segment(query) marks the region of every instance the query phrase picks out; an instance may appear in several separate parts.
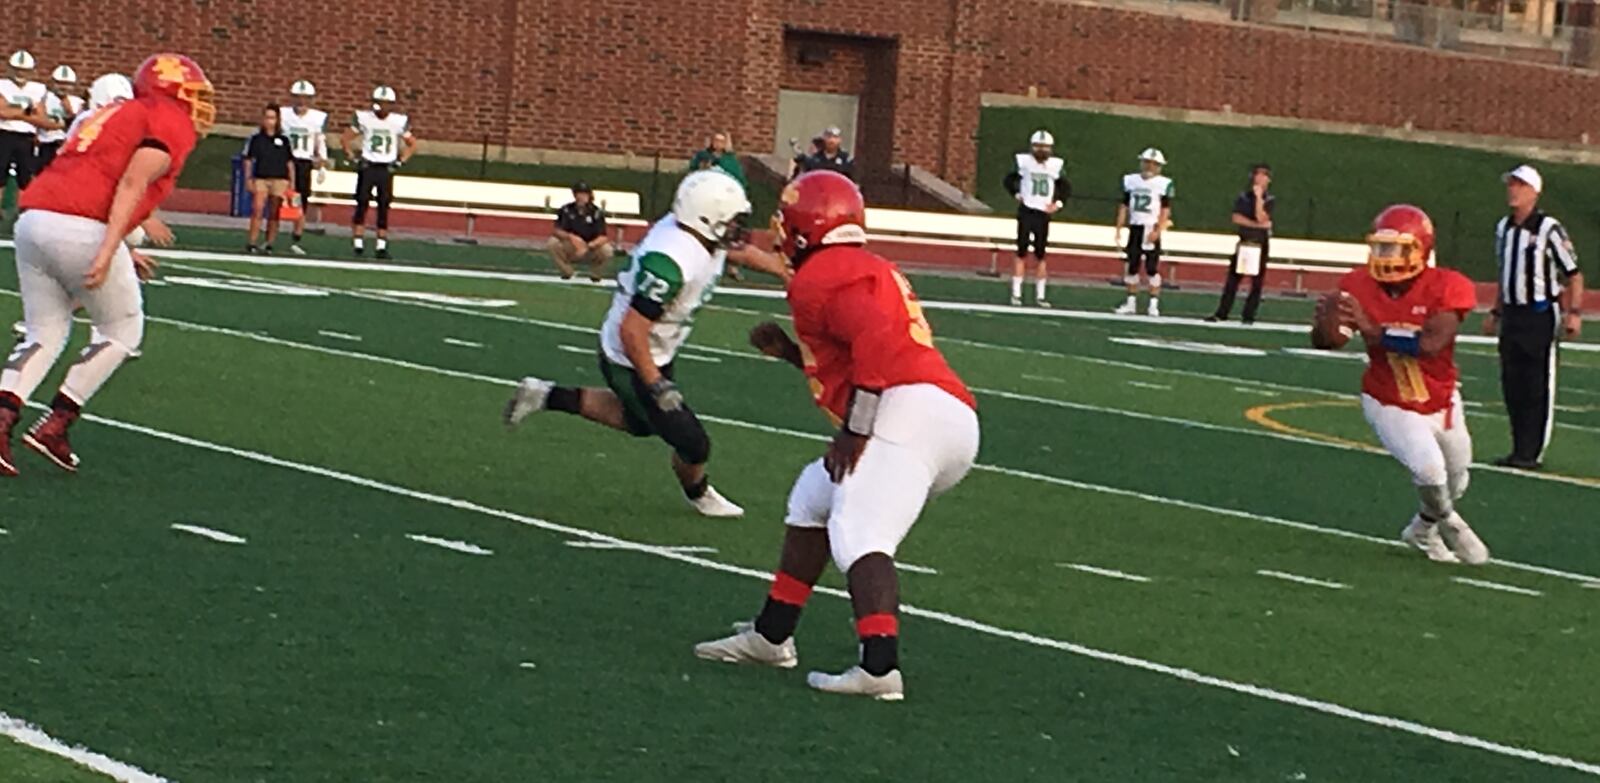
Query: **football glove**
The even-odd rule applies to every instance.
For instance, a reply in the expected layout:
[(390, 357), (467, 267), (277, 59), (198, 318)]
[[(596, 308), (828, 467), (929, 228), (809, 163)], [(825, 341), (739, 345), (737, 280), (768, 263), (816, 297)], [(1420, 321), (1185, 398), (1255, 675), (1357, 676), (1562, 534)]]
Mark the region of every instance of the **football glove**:
[(664, 412), (672, 412), (682, 409), (684, 402), (683, 395), (673, 381), (663, 376), (653, 383), (647, 386), (647, 390), (658, 408)]

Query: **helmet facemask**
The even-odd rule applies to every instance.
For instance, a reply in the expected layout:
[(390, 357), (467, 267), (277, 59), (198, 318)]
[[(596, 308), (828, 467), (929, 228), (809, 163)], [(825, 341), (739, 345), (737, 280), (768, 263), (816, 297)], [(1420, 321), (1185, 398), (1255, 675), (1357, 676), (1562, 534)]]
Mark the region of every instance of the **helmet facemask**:
[(1414, 235), (1389, 230), (1382, 230), (1369, 235), (1366, 239), (1369, 248), (1368, 269), (1372, 277), (1380, 283), (1396, 284), (1406, 282), (1420, 275), (1428, 267), (1428, 260), (1422, 245)]

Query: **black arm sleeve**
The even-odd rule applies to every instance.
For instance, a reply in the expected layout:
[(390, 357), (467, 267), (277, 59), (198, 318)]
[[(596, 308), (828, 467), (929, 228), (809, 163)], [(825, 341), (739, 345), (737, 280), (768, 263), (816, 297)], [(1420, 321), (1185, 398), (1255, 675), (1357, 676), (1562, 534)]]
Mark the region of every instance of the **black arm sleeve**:
[(1056, 182), (1056, 200), (1064, 204), (1070, 199), (1072, 191), (1071, 184), (1066, 176), (1060, 176)]
[(1019, 172), (1013, 170), (1004, 177), (1002, 183), (1008, 194), (1015, 196), (1020, 192), (1021, 176)]
[(660, 320), (664, 313), (664, 305), (644, 296), (636, 294), (631, 301), (631, 307), (652, 322)]

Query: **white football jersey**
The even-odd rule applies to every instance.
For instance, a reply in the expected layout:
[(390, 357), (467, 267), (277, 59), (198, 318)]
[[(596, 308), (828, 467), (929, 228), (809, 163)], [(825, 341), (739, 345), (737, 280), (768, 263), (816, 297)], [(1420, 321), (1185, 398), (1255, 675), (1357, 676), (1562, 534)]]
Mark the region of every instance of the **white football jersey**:
[(1037, 160), (1029, 153), (1018, 153), (1016, 157), (1016, 170), (1020, 177), (1019, 194), (1023, 205), (1032, 209), (1044, 211), (1057, 201), (1056, 184), (1062, 175), (1064, 167), (1063, 158), (1052, 156), (1041, 162)]
[(689, 336), (696, 311), (711, 299), (716, 283), (725, 270), (726, 250), (708, 251), (699, 239), (680, 227), (672, 215), (667, 215), (654, 224), (633, 252), (630, 265), (618, 275), (618, 284), (611, 308), (601, 330), (601, 344), (606, 357), (613, 363), (632, 368), (624, 350), (620, 334), (621, 325), (637, 294), (664, 306), (662, 317), (652, 325), (649, 336), (651, 355), (658, 367), (670, 363)]
[[(0, 78), (0, 101), (12, 107), (29, 110), (36, 104), (44, 102), (48, 93), (46, 85), (40, 82), (28, 81), (21, 85), (5, 78)], [(30, 134), (37, 133), (37, 127), (23, 120), (0, 121), (0, 131), (6, 131)]]
[(67, 137), (68, 129), (74, 118), (83, 112), (86, 105), (85, 100), (75, 95), (59, 96), (52, 92), (46, 96), (46, 112), (49, 117), (63, 124), (63, 128), (56, 130), (38, 130), (38, 141), (42, 144), (46, 144), (64, 141)]
[(401, 139), (410, 136), (408, 117), (404, 114), (392, 112), (381, 118), (372, 110), (362, 110), (356, 112), (351, 124), (361, 135), (361, 155), (363, 160), (373, 163), (387, 164), (395, 162), (398, 158)]
[(1158, 175), (1146, 178), (1142, 173), (1136, 172), (1125, 175), (1122, 182), (1124, 202), (1128, 210), (1128, 225), (1151, 227), (1157, 225), (1164, 200), (1170, 202), (1174, 195), (1173, 181), (1166, 176)]
[(290, 138), (293, 156), (298, 159), (309, 160), (327, 160), (325, 126), (327, 114), (320, 110), (308, 108), (303, 115), (297, 112), (293, 107), (283, 106), (279, 108), (280, 124), (285, 134)]

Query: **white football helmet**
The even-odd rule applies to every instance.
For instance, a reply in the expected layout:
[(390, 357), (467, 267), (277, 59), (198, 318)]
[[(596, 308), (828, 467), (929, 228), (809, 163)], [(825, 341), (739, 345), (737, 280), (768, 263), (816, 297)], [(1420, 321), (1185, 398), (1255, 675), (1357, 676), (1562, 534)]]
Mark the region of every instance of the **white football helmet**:
[(397, 95), (393, 88), (385, 85), (380, 85), (373, 90), (371, 97), (374, 102), (397, 102)]
[(1150, 147), (1142, 151), (1139, 156), (1139, 161), (1149, 161), (1164, 166), (1167, 162), (1162, 152), (1158, 148)]
[(25, 71), (34, 69), (36, 66), (35, 58), (27, 50), (18, 50), (10, 56), (8, 62), (9, 66), (16, 69)]
[(62, 84), (75, 84), (77, 81), (77, 76), (74, 70), (70, 66), (64, 65), (59, 65), (52, 73), (51, 77), (54, 82)]
[(96, 78), (90, 85), (88, 108), (92, 110), (123, 100), (131, 100), (134, 95), (132, 83), (129, 78), (121, 74), (109, 73)]
[(672, 209), (672, 213), (679, 225), (712, 243), (720, 244), (732, 239), (741, 218), (751, 212), (752, 207), (742, 186), (731, 176), (715, 168), (693, 172), (686, 177), (677, 189)]
[(314, 97), (316, 93), (314, 86), (309, 80), (297, 80), (292, 85), (289, 92), (292, 96), (303, 97)]
[(1045, 130), (1041, 129), (1033, 133), (1030, 139), (1030, 145), (1050, 146), (1054, 146), (1054, 139), (1052, 134)]

